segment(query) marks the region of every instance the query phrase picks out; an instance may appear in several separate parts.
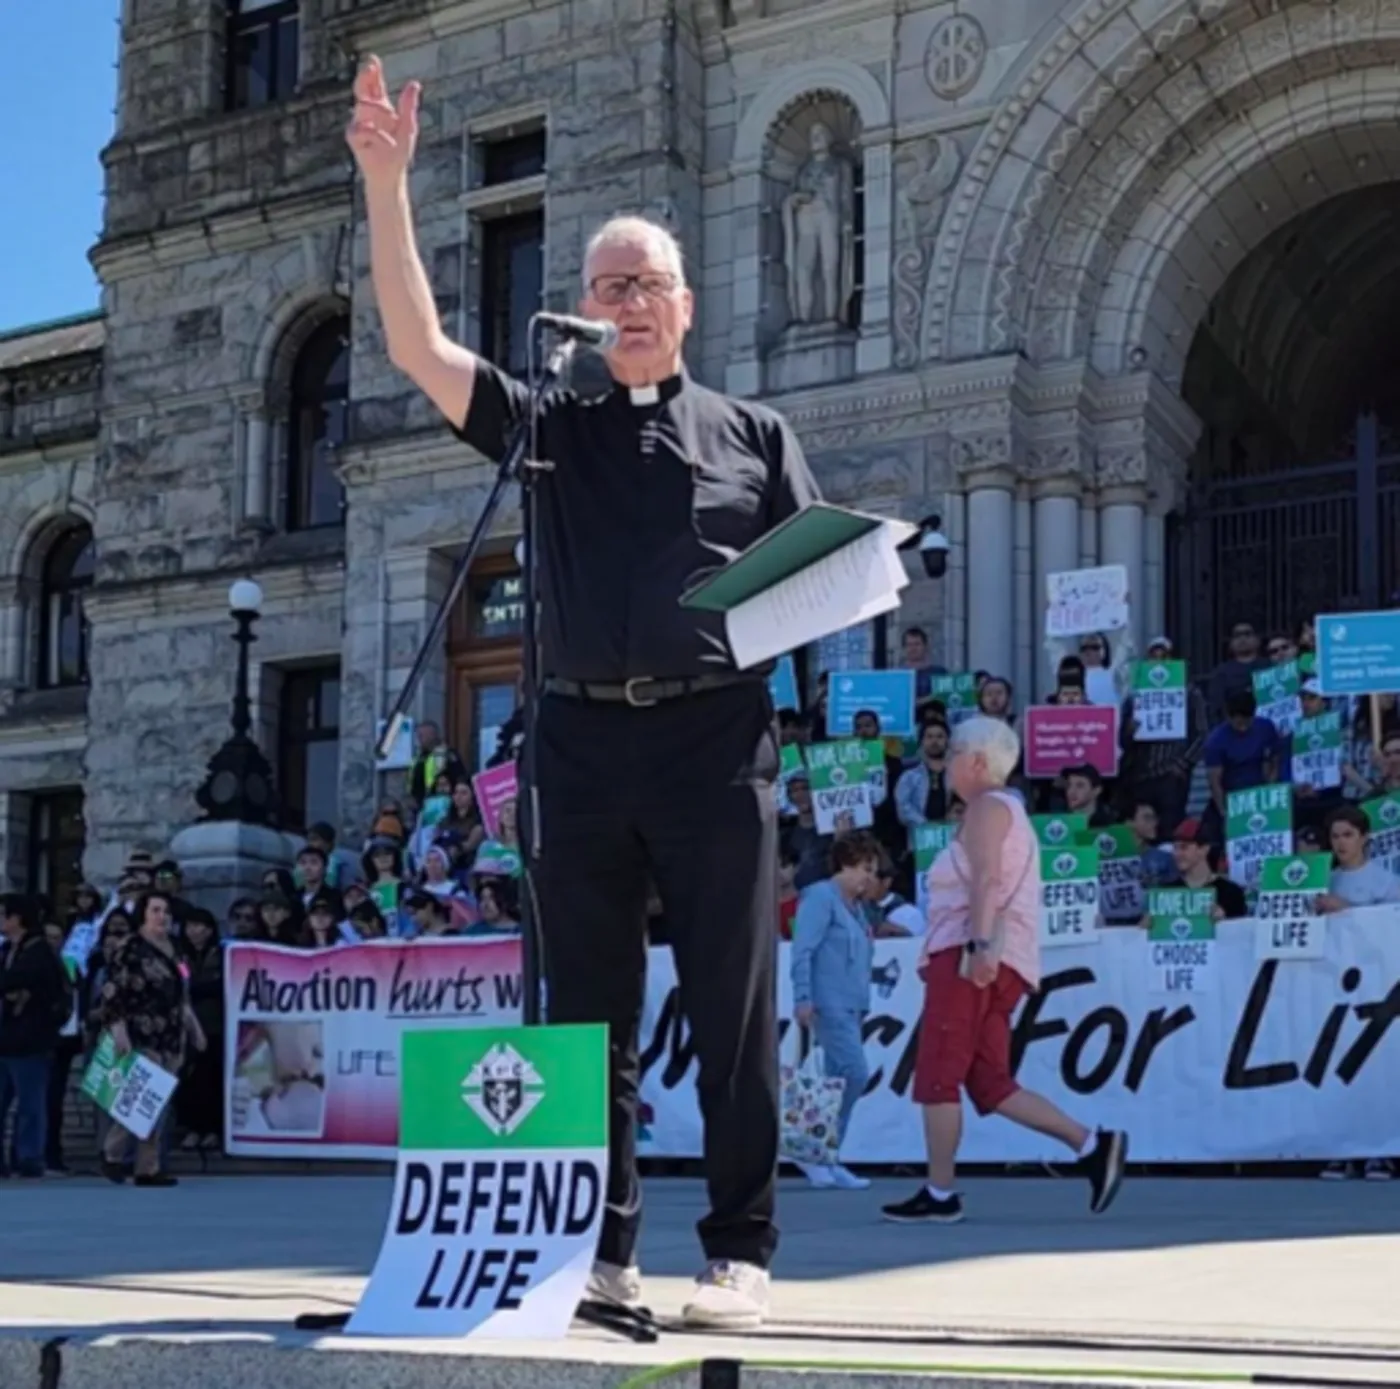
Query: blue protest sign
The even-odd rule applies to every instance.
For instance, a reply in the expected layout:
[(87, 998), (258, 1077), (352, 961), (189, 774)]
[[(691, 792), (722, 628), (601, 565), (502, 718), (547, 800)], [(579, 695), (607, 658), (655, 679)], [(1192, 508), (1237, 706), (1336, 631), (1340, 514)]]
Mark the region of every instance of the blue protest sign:
[(879, 716), (881, 735), (909, 737), (914, 735), (915, 671), (906, 669), (881, 671), (851, 671), (835, 673), (830, 676), (827, 725), (829, 734), (848, 735), (853, 732), (853, 719), (858, 712), (869, 711)]
[(776, 668), (769, 677), (769, 689), (775, 710), (791, 709), (799, 712), (802, 706), (798, 691), (794, 658), (789, 654), (779, 658)]
[(1360, 695), (1400, 691), (1400, 611), (1319, 615), (1315, 624), (1317, 647), (1316, 673), (1323, 694), (1329, 696)]

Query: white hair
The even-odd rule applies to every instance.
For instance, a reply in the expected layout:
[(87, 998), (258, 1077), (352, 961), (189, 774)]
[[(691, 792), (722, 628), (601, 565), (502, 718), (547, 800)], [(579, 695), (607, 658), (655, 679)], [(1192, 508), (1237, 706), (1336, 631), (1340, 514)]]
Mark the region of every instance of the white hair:
[(609, 219), (591, 236), (586, 246), (583, 261), (584, 288), (588, 289), (590, 266), (597, 252), (607, 246), (643, 247), (655, 253), (681, 283), (685, 284), (685, 272), (681, 247), (673, 234), (665, 227), (645, 217), (637, 215), (625, 215)]
[(989, 776), (997, 785), (1003, 785), (1009, 780), (1020, 758), (1021, 744), (1016, 732), (1007, 722), (986, 716), (978, 715), (958, 723), (953, 730), (950, 742), (950, 754), (980, 755), (984, 759)]

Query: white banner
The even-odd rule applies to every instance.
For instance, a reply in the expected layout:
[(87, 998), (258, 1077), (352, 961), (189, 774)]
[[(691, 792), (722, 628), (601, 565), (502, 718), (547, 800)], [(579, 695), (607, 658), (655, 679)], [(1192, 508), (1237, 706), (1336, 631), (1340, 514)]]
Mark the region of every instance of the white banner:
[[(1220, 922), (1212, 956), (1212, 992), (1185, 995), (1156, 991), (1164, 972), (1152, 969), (1145, 930), (1106, 928), (1097, 943), (1045, 951), (1042, 987), (1018, 1012), (1012, 1046), (1017, 1078), (1090, 1125), (1128, 1129), (1136, 1161), (1191, 1162), (1355, 1158), (1400, 1155), (1400, 959), (1400, 909), (1383, 906), (1330, 917), (1323, 957), (1314, 960), (1258, 961), (1254, 920)], [(916, 975), (917, 941), (876, 941), (870, 1013), (864, 1029), (871, 1084), (855, 1110), (843, 1156), (855, 1162), (923, 1162), (920, 1113), (910, 1096), (924, 986)], [(680, 1020), (671, 952), (652, 948), (643, 1026), (640, 1154), (696, 1158), (702, 1150), (688, 1029)], [(1060, 1146), (998, 1118), (979, 1119), (970, 1112), (960, 1158), (970, 1162), (1066, 1160)], [(797, 1061), (800, 1032), (791, 1027), (790, 946), (779, 949), (783, 1060)]]

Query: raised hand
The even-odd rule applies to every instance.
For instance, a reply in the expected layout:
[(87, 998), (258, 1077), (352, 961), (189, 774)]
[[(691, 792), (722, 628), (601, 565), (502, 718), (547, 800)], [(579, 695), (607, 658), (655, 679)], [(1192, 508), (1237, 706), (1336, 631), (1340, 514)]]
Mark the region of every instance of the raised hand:
[(412, 161), (419, 132), (418, 117), (422, 86), (416, 82), (409, 82), (401, 93), (397, 106), (390, 98), (381, 63), (377, 57), (370, 56), (357, 74), (354, 85), (354, 112), (345, 137), (367, 183), (392, 182), (403, 177)]

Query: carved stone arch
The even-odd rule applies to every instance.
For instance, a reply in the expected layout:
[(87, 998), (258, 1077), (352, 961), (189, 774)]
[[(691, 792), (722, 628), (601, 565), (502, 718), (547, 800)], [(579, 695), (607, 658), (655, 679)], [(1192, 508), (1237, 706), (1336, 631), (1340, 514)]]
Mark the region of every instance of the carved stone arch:
[(96, 474), (95, 460), (85, 459), (69, 465), (54, 464), (34, 476), (0, 514), (0, 574), (17, 580), (29, 573), (35, 561), (42, 567), (42, 550), (54, 537), (54, 531), (79, 523), (95, 526), (96, 510), (94, 497)]
[(866, 68), (848, 60), (831, 58), (797, 64), (785, 70), (754, 96), (741, 118), (736, 132), (731, 171), (736, 175), (760, 167), (771, 132), (789, 110), (814, 93), (828, 92), (851, 101), (859, 117), (862, 131), (866, 138), (877, 135), (891, 124), (889, 98), (879, 82)]
[[(0, 686), (29, 689), (39, 682), (45, 655), (41, 648), (44, 575), (57, 547), (78, 530), (93, 538), (95, 519), (89, 488), (82, 497), (62, 487), (60, 468), (35, 478), (16, 500), (11, 513), (20, 518), (4, 537), (4, 561), (8, 578), (0, 586)], [(93, 469), (86, 467), (89, 483)]]
[(1159, 0), (1145, 9), (1129, 0), (1081, 0), (1047, 28), (1048, 40), (1021, 60), (1017, 83), (975, 145), (945, 217), (930, 275), (922, 335), (925, 357), (963, 357), (1021, 348), (1021, 328), (1010, 315), (1017, 268), (1024, 256), (1038, 261), (1045, 240), (1039, 226), (1041, 205), (1053, 191), (1073, 193), (1068, 175), (1083, 156), (1081, 141), (1102, 113), (1122, 115), (1140, 95), (1138, 87), (1236, 27), (1258, 16), (1252, 0)]
[(337, 319), (349, 320), (352, 306), (344, 297), (328, 293), (298, 291), (282, 297), (255, 343), (248, 365), (250, 387), (241, 424), (239, 456), (242, 479), (242, 526), (267, 532), (280, 527), (286, 507), (289, 415), (292, 376), (302, 351), (319, 330)]
[[(1235, 125), (1179, 165), (1161, 185), (1118, 248), (1105, 290), (1086, 301), (1078, 317), (1059, 331), (1083, 331), (1099, 370), (1116, 371), (1134, 355), (1170, 384), (1179, 381), (1194, 334), (1212, 299), (1238, 264), (1271, 232), (1343, 192), (1393, 181), (1400, 168), (1400, 137), (1392, 118), (1400, 97), (1400, 77), (1393, 60), (1384, 67), (1363, 72), (1341, 71), (1277, 95), (1250, 112), (1249, 122)], [(1311, 180), (1290, 180), (1292, 196), (1287, 204), (1269, 202), (1262, 190), (1280, 187), (1279, 172), (1290, 164), (1314, 172)], [(1247, 217), (1253, 233), (1246, 242), (1209, 234), (1218, 226), (1239, 227)]]
[(1305, 77), (1362, 69), (1381, 73), (1397, 59), (1400, 16), (1371, 0), (1338, 0), (1332, 4), (1285, 0), (1264, 17), (1249, 0), (1159, 0), (1152, 22), (1142, 25), (1124, 15), (1125, 0), (1086, 0), (1028, 66), (1026, 78), (990, 124), (970, 160), (940, 240), (923, 331), (928, 355), (958, 356), (1019, 349), (1043, 360), (1079, 354), (1096, 312), (1092, 305), (1145, 201), (1193, 149), (1201, 148), (1232, 122), (1249, 121), (1252, 109)]
[(892, 357), (890, 286), (893, 216), (891, 113), (888, 94), (872, 73), (855, 63), (838, 58), (797, 64), (781, 73), (754, 96), (739, 122), (730, 172), (732, 185), (731, 216), (734, 273), (727, 388), (736, 395), (757, 395), (764, 389), (761, 355), (766, 282), (772, 271), (772, 252), (763, 222), (770, 215), (766, 165), (776, 133), (804, 103), (835, 100), (848, 105), (855, 115), (863, 180), (864, 262), (861, 325), (854, 352), (854, 370), (859, 373), (887, 369)]
[(316, 330), (332, 319), (351, 315), (351, 305), (344, 297), (318, 292), (309, 294), (301, 291), (285, 295), (276, 306), (254, 346), (249, 365), (248, 379), (264, 391), (269, 402), (284, 391), (299, 352)]

